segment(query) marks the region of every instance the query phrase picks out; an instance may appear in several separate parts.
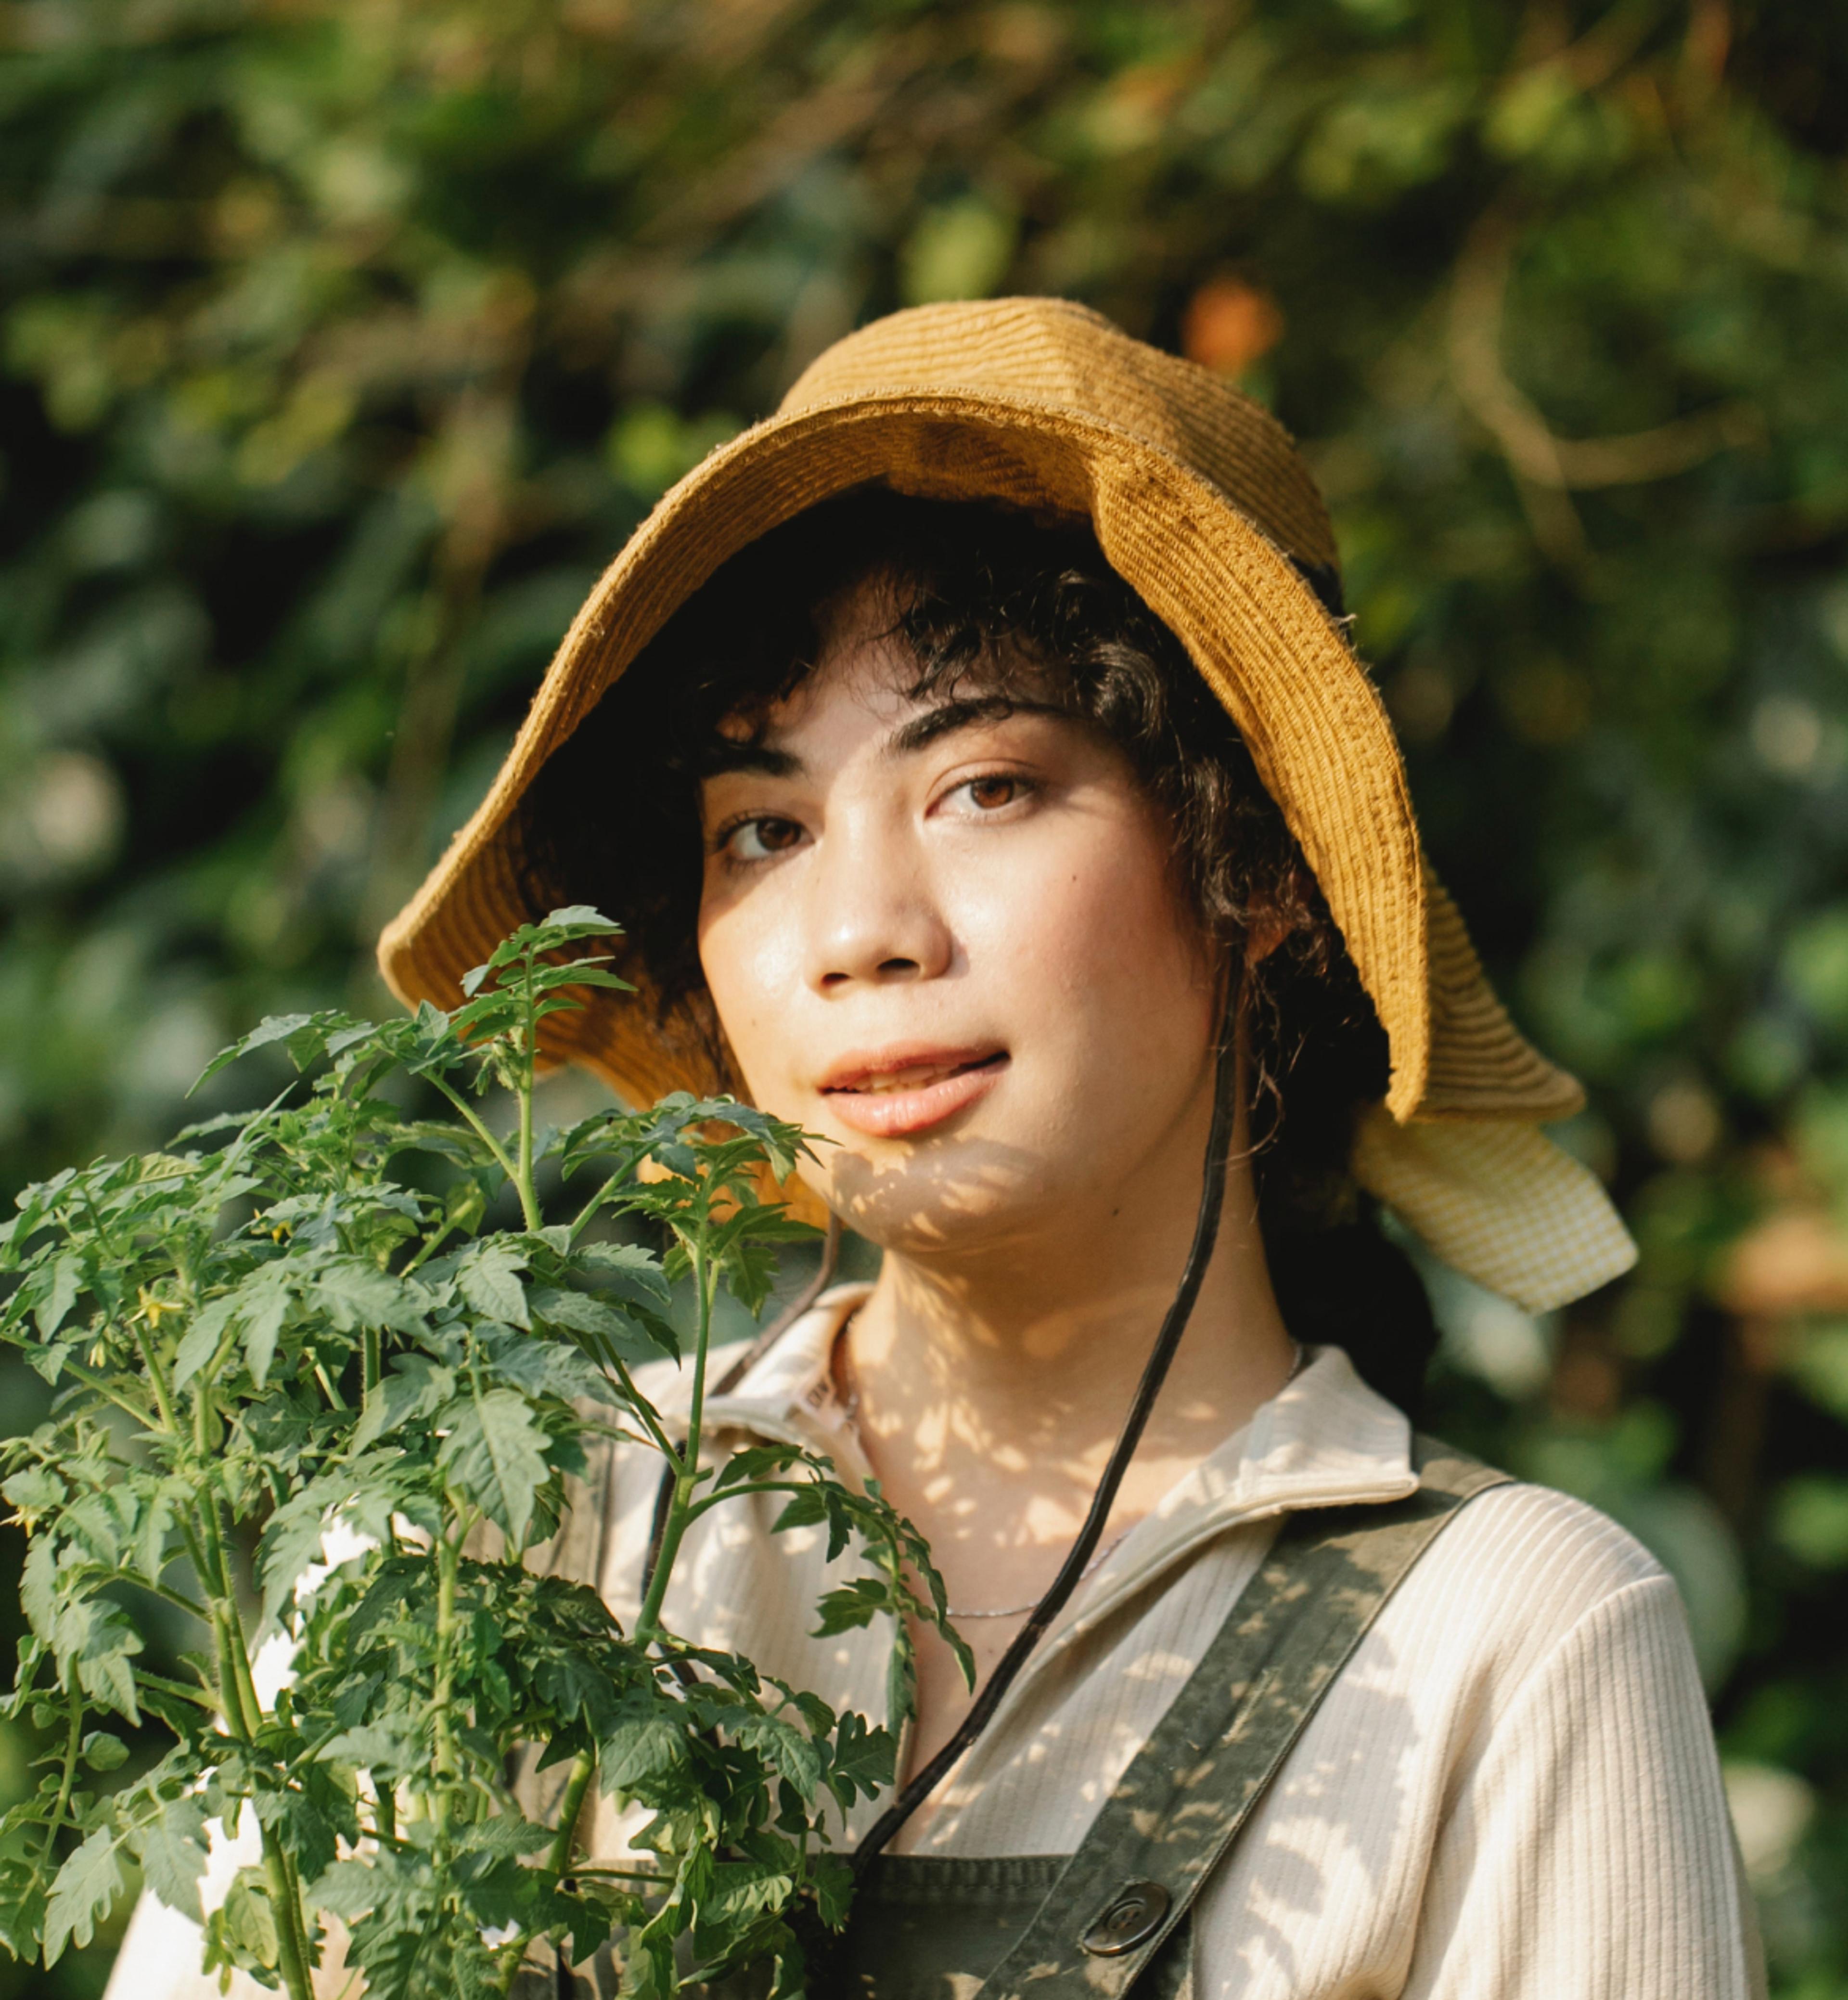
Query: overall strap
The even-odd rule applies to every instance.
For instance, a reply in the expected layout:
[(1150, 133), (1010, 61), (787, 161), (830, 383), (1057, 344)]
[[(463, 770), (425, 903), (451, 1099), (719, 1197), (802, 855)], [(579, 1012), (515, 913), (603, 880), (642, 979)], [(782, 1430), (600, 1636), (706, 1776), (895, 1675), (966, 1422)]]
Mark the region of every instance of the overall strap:
[(1465, 1502), (1508, 1477), (1422, 1436), (1413, 1441), (1420, 1489), (1398, 1503), (1300, 1511), (1288, 1518), (1260, 1571), (1241, 1595), (1194, 1671), (1128, 1769), (1028, 1927), (980, 1988), (979, 2000), (1113, 2000), (1125, 1992), (1187, 1915), (1198, 1892), (1243, 1826), (1316, 1709), (1396, 1587)]

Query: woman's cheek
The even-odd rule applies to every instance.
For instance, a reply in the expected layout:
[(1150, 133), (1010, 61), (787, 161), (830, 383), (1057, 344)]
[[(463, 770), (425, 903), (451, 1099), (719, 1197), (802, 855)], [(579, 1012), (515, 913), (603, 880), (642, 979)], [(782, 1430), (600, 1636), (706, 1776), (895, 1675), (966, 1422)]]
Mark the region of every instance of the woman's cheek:
[(779, 926), (744, 903), (734, 903), (709, 918), (702, 913), (699, 941), (701, 964), (719, 1021), (752, 1100), (765, 1109), (781, 1113), (789, 1094), (792, 1050), (781, 1046), (796, 1011), (789, 1005), (789, 981), (798, 975), (790, 949), (790, 927)]

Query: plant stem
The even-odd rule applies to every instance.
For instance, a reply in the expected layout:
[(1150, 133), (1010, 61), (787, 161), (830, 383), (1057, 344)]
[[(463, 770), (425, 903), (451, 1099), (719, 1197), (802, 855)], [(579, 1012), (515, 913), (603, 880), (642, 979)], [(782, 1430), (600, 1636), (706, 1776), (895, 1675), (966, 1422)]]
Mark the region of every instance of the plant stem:
[(554, 1874), (563, 1875), (570, 1863), (574, 1844), (577, 1824), (596, 1769), (597, 1759), (594, 1749), (579, 1752), (573, 1762), (561, 1798), (554, 1841), (546, 1856), (546, 1866)]
[[(258, 1814), (263, 1860), (276, 1925), (279, 1970), (292, 2000), (314, 2000), (300, 1887), (290, 1858)], [(213, 1630), (219, 1655), (222, 1709), (230, 1734), (248, 1750), (254, 1748), (255, 1728), (261, 1714), (250, 1680), (248, 1659), (234, 1605), (214, 1602)]]
[[(521, 1191), (523, 1208), (526, 1191), (522, 1187), (514, 1162), (467, 1100), (441, 1076), (432, 1071), (428, 1079), (449, 1100), (482, 1141), (508, 1181)], [(536, 1228), (540, 1225), (536, 1213), (527, 1213), (528, 1226)]]
[[(219, 1713), (218, 1705), (208, 1693), (155, 1673), (148, 1669), (137, 1667), (134, 1671), (137, 1687), (147, 1687), (213, 1712)], [(209, 1624), (209, 1616), (201, 1609), (196, 1614)]]
[(135, 1342), (148, 1377), (163, 1428), (172, 1434), (179, 1430), (165, 1378), (142, 1325), (137, 1321), (132, 1323)]
[(533, 1130), (532, 1099), (536, 1068), (536, 1025), (533, 1019), (532, 956), (529, 951), (524, 961), (522, 994), (523, 1021), (521, 1037), (522, 1064), (518, 1092), (518, 1187), (528, 1228), (537, 1231), (543, 1220), (533, 1182)]
[(647, 1399), (641, 1394), (624, 1362), (612, 1345), (605, 1344), (601, 1350), (607, 1368), (615, 1373), (627, 1399), (631, 1413), (639, 1418), (649, 1432), (656, 1448), (674, 1464), (679, 1466), (681, 1456), (674, 1446)]
[[(554, 1839), (546, 1856), (544, 1866), (554, 1875), (563, 1875), (571, 1862), (577, 1821), (596, 1769), (596, 1752), (584, 1750), (574, 1759), (560, 1800)], [(532, 1937), (529, 1934), (508, 1941), (508, 1961), (498, 1989), (503, 1995), (510, 1994)]]
[(433, 1698), (433, 1721), (435, 1741), (435, 1776), (436, 1785), (432, 1815), (437, 1834), (434, 1854), (439, 1872), (447, 1859), (449, 1830), (457, 1774), (452, 1716), (456, 1585), (466, 1525), (459, 1520), (452, 1533), (439, 1535), (438, 1543), (439, 1591), (435, 1630), (436, 1655)]
[(689, 1505), (688, 1511), (688, 1523), (717, 1506), (736, 1498), (778, 1492), (803, 1494), (813, 1491), (813, 1481), (778, 1481), (749, 1483), (740, 1482), (701, 1497)]
[(362, 1332), (362, 1398), (371, 1394), (379, 1386), (382, 1373), (381, 1335), (377, 1328), (368, 1327)]
[(636, 1643), (644, 1647), (660, 1634), (659, 1617), (681, 1542), (692, 1517), (698, 1480), (707, 1360), (711, 1326), (713, 1280), (706, 1262), (704, 1220), (689, 1252), (699, 1305), (692, 1393), (689, 1403), (686, 1440), (676, 1464), (673, 1493), (657, 1561), (634, 1634)]
[[(255, 1691), (224, 1545), (217, 1496), (208, 1494), (201, 1510), (205, 1547), (212, 1574), (203, 1577), (219, 1660), (220, 1708), (231, 1734), (248, 1750), (252, 1750), (263, 1711)], [(292, 2000), (314, 2000), (309, 1970), (310, 1957), (300, 1886), (292, 1859), (259, 1814), (263, 1860), (277, 1926), (279, 1970)]]
[(77, 1762), (81, 1748), (84, 1703), (74, 1696), (71, 1706), (66, 1747), (61, 1773), (60, 1787), (47, 1829), (45, 1841), (39, 1865), (41, 1870), (48, 1866), (54, 1852), (57, 1836), (64, 1821), (75, 1780)]
[(136, 1585), (203, 1622), (209, 1622), (210, 1613), (205, 1606), (198, 1603), (179, 1591), (163, 1584), (150, 1582), (145, 1578), (137, 1577), (132, 1579)]

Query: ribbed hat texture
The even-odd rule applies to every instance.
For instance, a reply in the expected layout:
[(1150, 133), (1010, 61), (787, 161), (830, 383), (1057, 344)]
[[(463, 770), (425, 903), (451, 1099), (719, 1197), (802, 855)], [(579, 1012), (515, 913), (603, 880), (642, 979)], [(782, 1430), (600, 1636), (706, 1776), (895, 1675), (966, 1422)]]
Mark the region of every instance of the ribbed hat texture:
[[(1435, 1169), (1447, 1214), (1442, 1227), (1420, 1224), (1418, 1187), (1432, 1179), (1434, 1120), (1534, 1123), (1576, 1111), (1583, 1093), (1520, 1036), (1485, 979), (1458, 913), (1424, 863), (1401, 757), (1378, 696), (1314, 586), (1333, 577), (1337, 556), (1325, 505), (1290, 437), (1267, 412), (1207, 370), (1133, 340), (1096, 313), (1063, 300), (1024, 299), (921, 307), (879, 321), (827, 349), (792, 386), (776, 415), (713, 453), (666, 495), (595, 586), (572, 626), (487, 797), (379, 945), (382, 971), (401, 1000), (455, 1005), (462, 976), (529, 916), (507, 822), (538, 769), (673, 613), (731, 555), (807, 507), (869, 481), (917, 497), (991, 500), (1090, 520), (1107, 559), (1177, 637), (1244, 737), (1260, 776), (1303, 849), (1388, 1036), (1392, 1068), (1385, 1114), (1368, 1123), (1355, 1167), (1375, 1187), (1382, 1154), (1405, 1166), (1387, 1199), (1441, 1255), (1538, 1311), (1614, 1276), (1635, 1254), (1594, 1179), (1534, 1131), (1519, 1151), (1527, 1181), (1538, 1172), (1553, 1226), (1513, 1260), (1458, 1224), (1458, 1175)], [(660, 1029), (647, 996), (598, 996), (586, 1014), (563, 1016), (554, 1053), (588, 1063), (632, 1102), (713, 1082), (694, 1037)], [(1506, 1235), (1506, 1189), (1475, 1233)], [(1390, 1135), (1417, 1121), (1421, 1139), (1395, 1155)]]

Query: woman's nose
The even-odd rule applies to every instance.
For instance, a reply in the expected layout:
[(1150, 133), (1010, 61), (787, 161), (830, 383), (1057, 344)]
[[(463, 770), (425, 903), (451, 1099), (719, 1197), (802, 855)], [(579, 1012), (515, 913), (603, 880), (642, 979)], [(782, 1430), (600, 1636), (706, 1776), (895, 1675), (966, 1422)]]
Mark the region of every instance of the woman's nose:
[(948, 968), (952, 956), (952, 936), (917, 866), (876, 839), (852, 842), (825, 842), (812, 879), (810, 918), (810, 983), (819, 992), (834, 993), (856, 984), (882, 984), (938, 977)]

